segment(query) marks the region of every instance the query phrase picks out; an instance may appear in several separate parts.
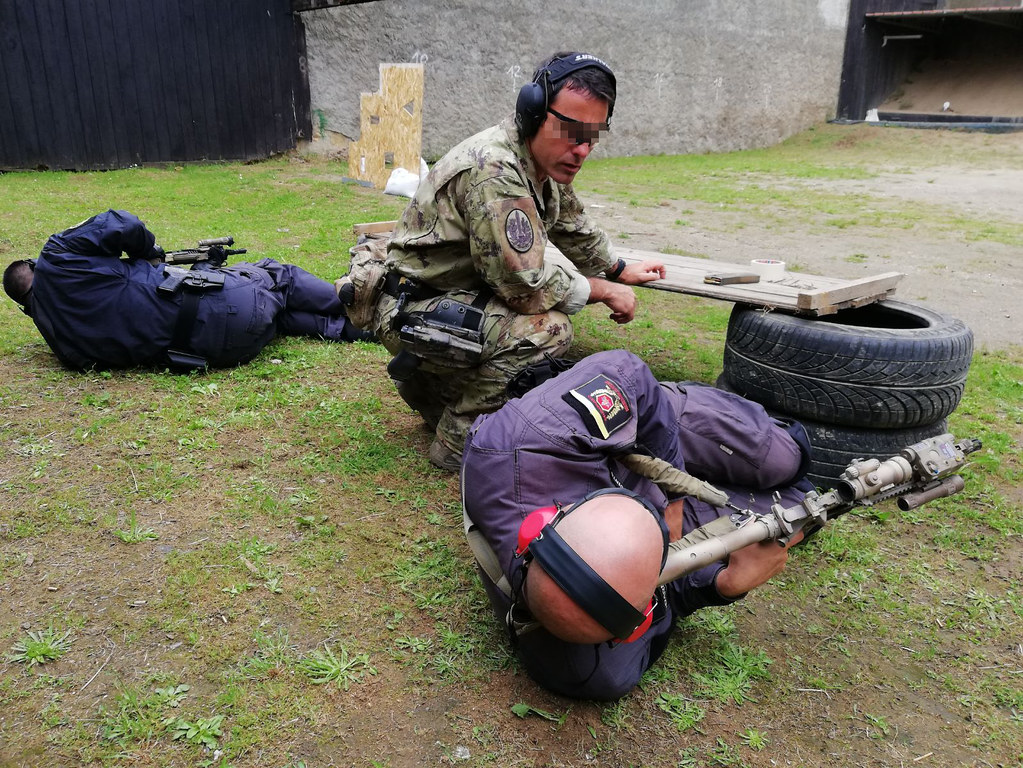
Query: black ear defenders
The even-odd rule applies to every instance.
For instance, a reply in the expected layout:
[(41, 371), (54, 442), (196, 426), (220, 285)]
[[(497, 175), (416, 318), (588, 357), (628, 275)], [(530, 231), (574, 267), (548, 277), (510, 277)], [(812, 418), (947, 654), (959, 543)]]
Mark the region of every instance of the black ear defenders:
[(613, 494), (626, 496), (636, 501), (649, 511), (657, 522), (662, 534), (663, 544), (661, 563), (662, 569), (668, 553), (669, 535), (665, 521), (648, 500), (626, 489), (609, 488), (595, 491), (566, 509), (558, 505), (537, 509), (524, 519), (519, 531), (517, 555), (526, 558), (526, 562), (536, 560), (561, 589), (594, 620), (610, 632), (619, 642), (634, 642), (651, 626), (654, 606), (652, 598), (645, 611), (638, 611), (585, 562), (557, 533), (556, 526), (561, 519), (584, 503), (602, 495)]
[[(529, 138), (536, 134), (544, 120), (550, 104), (553, 87), (573, 73), (586, 68), (596, 68), (604, 71), (615, 85), (615, 76), (607, 64), (597, 57), (584, 53), (573, 53), (557, 59), (536, 72), (533, 81), (522, 86), (517, 97), (515, 114), (516, 124), (522, 138)], [(609, 122), (613, 109), (613, 105), (609, 103), (608, 116)]]

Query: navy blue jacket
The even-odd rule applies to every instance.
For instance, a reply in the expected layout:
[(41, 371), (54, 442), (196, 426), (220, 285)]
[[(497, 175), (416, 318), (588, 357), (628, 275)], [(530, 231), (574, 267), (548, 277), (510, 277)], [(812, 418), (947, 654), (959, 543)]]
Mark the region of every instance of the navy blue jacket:
[[(32, 318), (47, 343), (64, 365), (76, 369), (168, 365), (167, 356), (185, 291), (167, 297), (156, 290), (166, 277), (164, 264), (150, 264), (156, 238), (137, 217), (128, 212), (109, 210), (48, 239), (35, 266), (30, 310)], [(347, 341), (347, 320), (331, 284), (297, 268), (266, 259), (255, 264), (241, 263), (218, 270), (225, 276), (224, 288), (201, 293), (187, 351), (206, 359), (210, 366), (227, 366), (250, 361), (279, 331)]]
[[(760, 405), (711, 387), (659, 383), (644, 362), (628, 351), (614, 350), (593, 354), (495, 412), (477, 418), (466, 442), (462, 468), (463, 503), (466, 514), (486, 540), (513, 590), (523, 581), (523, 559), (515, 557), (519, 527), (530, 512), (558, 501), (570, 505), (594, 491), (619, 485), (647, 498), (662, 514), (670, 499), (649, 480), (631, 472), (615, 459), (615, 454), (644, 451), (707, 480), (760, 513), (768, 512), (773, 499), (769, 488), (777, 484), (785, 505), (797, 504), (812, 486), (797, 483), (802, 457), (799, 445)], [(632, 689), (665, 647), (674, 619), (708, 606), (732, 603), (717, 592), (714, 579), (726, 563), (719, 561), (685, 575), (666, 586), (667, 603), (648, 631), (634, 643), (583, 645), (563, 642), (542, 628), (519, 635), (515, 647), (529, 675), (554, 692), (581, 698), (615, 699)], [(684, 534), (730, 512), (686, 496), (683, 519)], [(481, 571), (482, 580), (498, 619), (504, 619), (513, 601)], [(587, 396), (596, 381), (604, 401)]]

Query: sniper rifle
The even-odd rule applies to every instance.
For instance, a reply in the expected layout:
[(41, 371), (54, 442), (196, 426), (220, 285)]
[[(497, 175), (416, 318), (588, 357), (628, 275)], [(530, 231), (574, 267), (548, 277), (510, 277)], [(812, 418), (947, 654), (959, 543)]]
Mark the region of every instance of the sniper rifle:
[(669, 545), (669, 552), (658, 583), (668, 583), (687, 573), (724, 558), (730, 553), (750, 544), (772, 540), (784, 547), (799, 531), (810, 533), (837, 516), (857, 506), (866, 507), (894, 498), (901, 511), (912, 510), (930, 501), (956, 494), (964, 488), (964, 482), (958, 472), (969, 463), (965, 457), (983, 447), (979, 439), (956, 440), (952, 434), (946, 433), (919, 442), (901, 450), (899, 454), (883, 461), (876, 459), (858, 459), (850, 463), (839, 477), (835, 488), (823, 492), (810, 491), (798, 505), (782, 508), (778, 493), (769, 513), (759, 514), (728, 504), (736, 512), (697, 529)]

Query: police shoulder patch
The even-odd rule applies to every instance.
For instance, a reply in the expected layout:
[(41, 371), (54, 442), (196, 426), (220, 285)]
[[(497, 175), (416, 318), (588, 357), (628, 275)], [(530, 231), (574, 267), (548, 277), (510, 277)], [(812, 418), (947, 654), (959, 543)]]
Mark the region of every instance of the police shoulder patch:
[(534, 241), (534, 235), (531, 223), (525, 212), (518, 208), (511, 208), (505, 220), (505, 236), (510, 246), (519, 253), (525, 253), (532, 248)]
[(601, 374), (563, 395), (563, 399), (579, 413), (591, 435), (605, 439), (628, 423), (633, 417), (632, 408), (621, 387), (611, 378)]

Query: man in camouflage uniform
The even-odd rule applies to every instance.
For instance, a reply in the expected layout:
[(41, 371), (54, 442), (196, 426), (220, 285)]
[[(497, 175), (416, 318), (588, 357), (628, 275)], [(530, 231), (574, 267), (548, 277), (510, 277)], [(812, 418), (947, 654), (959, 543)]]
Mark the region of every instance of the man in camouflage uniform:
[[(570, 184), (609, 121), (616, 97), (614, 75), (602, 61), (586, 54), (559, 54), (545, 61), (519, 95), (515, 116), (462, 142), (446, 154), (423, 179), (387, 246), (388, 278), (369, 327), (392, 353), (413, 353), (415, 370), (393, 375), (403, 399), (437, 432), (429, 453), (432, 464), (454, 471), (459, 470), (464, 440), (476, 416), (498, 409), (507, 399), (506, 386), (516, 374), (535, 362), (564, 355), (574, 339), (570, 316), (592, 302), (606, 304), (615, 323), (632, 321), (637, 301), (631, 286), (665, 277), (664, 265), (653, 261), (629, 265), (616, 257), (607, 235), (588, 217)], [(399, 337), (403, 318), (428, 317), (433, 312), (476, 317), (482, 350), (478, 355), (431, 353), (411, 347)], [(574, 266), (577, 272), (544, 257), (549, 239)]]

